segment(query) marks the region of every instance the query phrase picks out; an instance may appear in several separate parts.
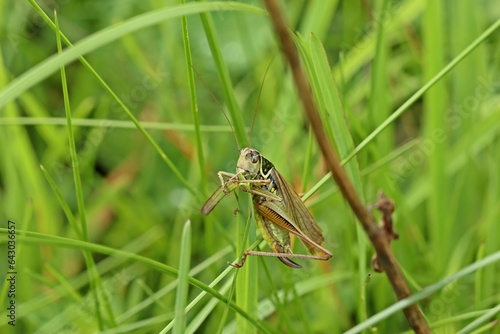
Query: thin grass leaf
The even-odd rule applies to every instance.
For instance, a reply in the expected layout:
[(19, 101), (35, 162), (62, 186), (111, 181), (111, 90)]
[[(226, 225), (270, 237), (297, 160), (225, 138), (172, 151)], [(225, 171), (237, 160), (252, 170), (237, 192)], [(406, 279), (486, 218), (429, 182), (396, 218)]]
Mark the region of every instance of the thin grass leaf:
[[(386, 44), (386, 25), (380, 24), (377, 31), (375, 53), (373, 59), (371, 78), (370, 97), (368, 116), (370, 120), (370, 125), (375, 126), (383, 122), (390, 113), (389, 104), (388, 79), (385, 74), (388, 72), (387, 51), (388, 47)], [(379, 158), (383, 155), (387, 154), (392, 149), (394, 140), (394, 126), (391, 132), (387, 131), (383, 136), (378, 136), (375, 141), (375, 145), (371, 145), (372, 150), (377, 152), (376, 157)], [(377, 16), (387, 12), (390, 1), (383, 0), (374, 14)]]
[[(67, 123), (66, 118), (50, 117), (9, 117), (7, 118), (0, 118), (0, 125), (66, 125)], [(136, 125), (131, 121), (129, 121), (106, 119), (84, 119), (72, 118), (72, 125), (82, 127), (100, 127), (105, 126), (110, 128), (129, 129), (137, 129)], [(169, 123), (149, 122), (139, 122), (144, 129), (157, 130), (172, 130), (189, 132), (194, 131), (194, 127), (190, 124)], [(200, 132), (232, 132), (230, 125), (200, 125)]]
[(39, 165), (48, 182), (57, 198), (59, 203), (65, 214), (67, 221), (69, 222), (75, 233), (79, 238), (79, 239), (83, 240), (84, 236), (82, 231), (82, 227), (78, 225), (74, 216), (68, 204), (63, 197), (53, 179), (44, 167), (43, 165)]
[[(196, 333), (206, 320), (212, 313), (217, 305), (218, 305), (218, 301), (215, 299), (211, 299), (196, 315), (189, 324), (186, 330), (186, 334)], [(231, 278), (218, 290), (222, 294), (226, 294), (233, 284)]]
[[(446, 109), (447, 100), (446, 77), (443, 78), (427, 91), (423, 97), (424, 101), (424, 132), (425, 140), (433, 141), (433, 150), (428, 153), (427, 157), (431, 189), (428, 208), (428, 227), (432, 244), (436, 247), (433, 251), (436, 255), (434, 259), (437, 267), (444, 273), (447, 268), (450, 247), (448, 243), (452, 240), (449, 237), (455, 220), (449, 220), (450, 211), (446, 201), (446, 193), (450, 193), (450, 187), (445, 176), (445, 168), (447, 141), (434, 140), (434, 133), (445, 129), (445, 118), (443, 114)], [(424, 24), (424, 45), (425, 49), (423, 74), (426, 80), (430, 79), (444, 66), (445, 56), (442, 46), (446, 40), (445, 13), (444, 4), (439, 2), (432, 2), (425, 11)]]
[(81, 300), (82, 296), (75, 288), (67, 278), (67, 277), (58, 270), (48, 263), (46, 266), (45, 264), (45, 269), (54, 277), (59, 284), (60, 288), (64, 289), (65, 291), (64, 293), (70, 298), (71, 298), (76, 301), (77, 301)]
[[(184, 46), (185, 57), (190, 99), (190, 104), (193, 122), (197, 154), (200, 173), (200, 182), (202, 186), (202, 193), (206, 195), (206, 175), (204, 172), (204, 166), (205, 166), (200, 124), (198, 106), (196, 92), (192, 59), (188, 30), (187, 17), (183, 15), (181, 19), (182, 23), (182, 31)], [(181, 3), (185, 3), (185, 0), (181, 0)]]
[[(88, 230), (86, 216), (86, 212), (80, 174), (79, 164), (72, 124), (71, 121), (71, 109), (69, 103), (69, 98), (65, 70), (64, 66), (60, 68), (61, 73), (62, 89), (66, 116), (70, 155), (73, 169), (73, 177), (78, 208), (78, 214), (81, 225), (80, 229), (83, 241), (88, 241)], [(94, 301), (95, 313), (100, 331), (104, 329), (103, 317), (101, 311), (100, 304), (102, 303), (107, 311), (112, 324), (116, 325), (110, 306), (106, 298), (102, 299), (98, 291), (103, 287), (93, 259), (89, 252), (84, 252), (84, 256), (88, 270), (90, 286)], [(58, 52), (62, 53), (62, 47), (56, 11), (54, 12), (56, 31), (56, 35)]]
[(189, 220), (184, 225), (184, 226), (181, 238), (181, 249), (179, 261), (179, 268), (178, 281), (175, 304), (175, 325), (173, 331), (174, 334), (181, 334), (185, 333), (186, 323), (186, 306), (188, 295), (188, 281), (190, 264), (191, 250), (191, 224)]
[(313, 137), (313, 133), (311, 128), (309, 126), (309, 130), (308, 141), (307, 150), (305, 155), (305, 159), (302, 176), (302, 181), (301, 190), (303, 193), (306, 189), (309, 176), (311, 173), (311, 162), (314, 138)]
[[(243, 309), (250, 314), (257, 316), (258, 279), (258, 268), (256, 258), (249, 257), (250, 263), (246, 262), (244, 267), (238, 269), (238, 274), (235, 278), (235, 283), (236, 303)], [(239, 205), (238, 206), (243, 213), (247, 207), (249, 212), (246, 224), (241, 214), (237, 214), (237, 255), (242, 254), (247, 248), (249, 244), (255, 242), (256, 238), (255, 233), (250, 233), (250, 230), (255, 231), (256, 226), (254, 217), (253, 204), (251, 196), (243, 196), (243, 198), (238, 198)], [(244, 333), (256, 333), (256, 329), (247, 322), (247, 320), (240, 316), (237, 316), (238, 330)], [(247, 205), (240, 204), (246, 200)]]
[[(219, 41), (215, 30), (213, 21), (209, 13), (201, 13), (200, 15), (209, 46), (211, 51), (214, 62), (216, 66), (218, 75), (221, 82), (225, 98), (228, 105), (228, 110), (236, 138), (238, 147), (240, 149), (244, 147), (249, 146), (248, 137), (246, 133), (244, 124), (240, 109), (236, 101), (235, 95), (227, 67), (223, 59)], [(200, 0), (197, 1), (206, 4)]]
[(99, 332), (99, 334), (119, 334), (137, 332), (144, 332), (149, 330), (153, 330), (153, 326), (165, 323), (165, 322), (170, 320), (173, 316), (173, 312), (168, 313), (164, 314), (158, 316), (150, 317), (144, 320), (140, 320), (118, 326), (112, 329)]
[[(326, 53), (319, 39), (312, 33), (309, 46), (314, 73), (317, 79), (317, 86), (313, 88), (317, 101), (319, 101), (319, 111), (323, 120), (327, 120), (329, 125), (325, 130), (329, 133), (339, 153), (341, 159), (347, 155), (354, 147), (353, 140), (349, 131), (337, 86), (331, 72)], [(345, 165), (345, 168), (359, 194), (363, 193), (361, 179), (357, 162)]]
[(302, 35), (306, 35), (312, 32), (314, 32), (322, 41), (327, 33), (328, 28), (334, 18), (339, 1), (337, 0), (333, 0), (329, 1), (316, 2), (314, 1), (305, 3), (307, 6), (305, 10), (303, 21), (300, 26), (300, 32)]
[[(476, 329), (480, 330), (479, 326), (480, 326), (487, 321), (494, 317), (499, 313), (500, 313), (500, 304), (495, 307), (491, 309), (487, 312), (460, 330), (457, 334), (464, 334), (472, 332), (472, 330)], [(493, 326), (497, 325), (497, 323), (492, 323)], [(486, 328), (489, 329), (489, 326)]]
[[(273, 279), (270, 271), (263, 258), (261, 257), (260, 259), (263, 266), (264, 270), (267, 280), (272, 292), (272, 296), (267, 299), (271, 300), (276, 311), (283, 315), (282, 316), (281, 322), (284, 322), (287, 333), (291, 333), (295, 332), (291, 319), (287, 312), (286, 305), (286, 301), (284, 296), (280, 296), (279, 292)], [(267, 309), (262, 306), (262, 299), (259, 303), (258, 309), (261, 310), (260, 316), (264, 318), (265, 316), (262, 311), (263, 310), (267, 311)], [(306, 325), (310, 323), (306, 320)], [(293, 288), (295, 293), (295, 285)], [(305, 319), (301, 319), (303, 323)]]
[[(431, 327), (434, 329), (450, 324), (454, 324), (458, 322), (460, 322), (464, 320), (474, 319), (480, 316), (485, 314), (489, 310), (485, 311), (481, 310), (482, 311), (468, 312), (470, 313), (461, 314), (457, 316), (450, 317), (442, 320), (437, 321), (431, 324)], [(410, 331), (407, 331), (402, 334), (410, 334), (414, 333), (413, 331), (409, 332)]]
[[(392, 151), (386, 156), (377, 161), (371, 165), (360, 171), (362, 177), (366, 177), (373, 173), (374, 173), (382, 167), (397, 159), (411, 151), (416, 149), (421, 141), (418, 140), (413, 140)], [(338, 189), (335, 185), (334, 188), (324, 192), (312, 200), (308, 201), (307, 206), (310, 208), (319, 203), (323, 201), (327, 198), (338, 192)], [(328, 173), (312, 188), (301, 198), (305, 201), (311, 196), (325, 183), (326, 183), (331, 176), (331, 173)]]

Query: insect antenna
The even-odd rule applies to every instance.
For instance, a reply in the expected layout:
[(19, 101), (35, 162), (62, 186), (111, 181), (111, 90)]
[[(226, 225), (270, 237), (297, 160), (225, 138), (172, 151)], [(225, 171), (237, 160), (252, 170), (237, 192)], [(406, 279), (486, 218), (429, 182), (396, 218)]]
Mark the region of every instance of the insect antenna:
[(194, 67), (192, 64), (191, 66), (193, 70), (204, 86), (211, 95), (213, 99), (218, 106), (222, 112), (226, 120), (230, 127), (238, 149), (238, 151), (241, 151), (241, 147), (240, 149), (237, 138), (235, 134), (235, 131), (233, 126), (229, 118), (224, 110), (222, 106), (216, 97), (213, 92), (207, 84), (203, 79), (199, 73)]
[(250, 132), (249, 137), (249, 143), (248, 147), (251, 147), (251, 143), (253, 132), (255, 122), (257, 113), (259, 106), (261, 95), (264, 85), (265, 79), (270, 68), (275, 57), (275, 55), (274, 55), (268, 65), (265, 71), (263, 79), (259, 89), (258, 97), (256, 107), (253, 115)]

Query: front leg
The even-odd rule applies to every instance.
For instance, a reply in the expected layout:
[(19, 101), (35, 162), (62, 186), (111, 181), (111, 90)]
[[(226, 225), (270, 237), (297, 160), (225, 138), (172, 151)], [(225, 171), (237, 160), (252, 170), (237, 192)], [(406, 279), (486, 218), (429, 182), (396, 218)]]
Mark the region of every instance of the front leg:
[[(227, 186), (235, 184), (242, 185), (241, 190), (256, 195), (262, 196), (266, 198), (266, 200), (276, 200), (281, 201), (281, 198), (263, 189), (251, 187), (254, 186), (258, 187), (270, 184), (272, 180), (245, 179), (242, 171), (236, 174), (231, 173), (222, 171), (219, 171), (217, 174), (221, 183), (222, 188), (226, 194), (234, 189), (229, 190)], [(227, 180), (224, 179), (227, 178)]]
[[(235, 174), (227, 172), (221, 171), (220, 170), (217, 174), (219, 179), (221, 183), (221, 186), (225, 194), (227, 194), (230, 192), (227, 186), (228, 183), (237, 183), (234, 181), (238, 181), (239, 175), (240, 174)], [(223, 178), (227, 178), (227, 181)]]
[[(221, 182), (221, 186), (211, 195), (203, 205), (201, 209), (201, 214), (208, 215), (222, 199), (231, 192), (238, 188), (239, 184), (237, 183), (238, 179), (238, 174), (233, 174), (226, 172), (218, 172), (218, 175)], [(224, 180), (224, 176), (229, 179), (226, 181)]]

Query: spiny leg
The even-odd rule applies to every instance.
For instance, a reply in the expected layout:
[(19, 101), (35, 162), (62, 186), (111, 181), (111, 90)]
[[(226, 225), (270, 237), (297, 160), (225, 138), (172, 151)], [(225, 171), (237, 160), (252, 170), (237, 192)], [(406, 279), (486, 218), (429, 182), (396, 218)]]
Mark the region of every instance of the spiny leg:
[[(285, 264), (293, 268), (301, 268), (301, 266), (293, 261), (288, 259), (293, 258), (305, 259), (320, 260), (325, 261), (331, 259), (331, 254), (327, 254), (323, 256), (316, 255), (302, 254), (289, 253), (281, 252), (266, 252), (262, 251), (246, 250), (243, 254), (239, 263), (232, 263), (228, 262), (228, 264), (236, 268), (240, 268), (245, 264), (246, 259), (249, 255), (260, 256), (273, 257), (277, 257)], [(276, 248), (276, 250), (280, 250), (285, 251), (285, 249), (276, 244), (271, 248)]]
[(331, 258), (330, 256), (319, 256), (304, 254), (277, 253), (258, 251), (247, 250), (243, 254), (240, 263), (227, 263), (236, 268), (240, 268), (245, 264), (246, 259), (249, 255), (262, 256), (272, 257), (285, 258), (294, 258), (305, 259), (320, 260), (325, 261)]

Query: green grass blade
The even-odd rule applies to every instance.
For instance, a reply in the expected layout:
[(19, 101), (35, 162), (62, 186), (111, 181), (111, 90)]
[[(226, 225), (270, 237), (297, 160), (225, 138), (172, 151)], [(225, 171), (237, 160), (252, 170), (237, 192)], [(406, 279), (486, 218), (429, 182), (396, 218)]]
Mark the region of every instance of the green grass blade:
[[(370, 94), (369, 111), (370, 126), (375, 126), (382, 123), (390, 114), (389, 103), (390, 93), (388, 90), (389, 81), (385, 74), (388, 72), (388, 64), (387, 57), (389, 45), (387, 45), (386, 26), (380, 23), (377, 35), (375, 52), (372, 65)], [(390, 132), (386, 131), (383, 136), (379, 135), (374, 141), (375, 145), (371, 145), (372, 150), (377, 152), (376, 157), (379, 158), (383, 155), (387, 154), (392, 149), (394, 140), (394, 125)], [(376, 10), (376, 13), (383, 13), (387, 12), (389, 1), (383, 0), (380, 5)]]
[[(471, 333), (472, 330), (476, 329), (484, 323), (492, 318), (496, 316), (500, 313), (500, 304), (491, 309), (487, 312), (460, 330), (457, 334), (462, 334)], [(497, 324), (495, 323), (491, 325), (495, 326)]]
[[(196, 333), (206, 320), (213, 312), (218, 303), (217, 299), (212, 299), (204, 306), (202, 310), (198, 312), (189, 325), (186, 329), (186, 334)], [(231, 280), (229, 280), (218, 290), (222, 294), (226, 294), (229, 289), (231, 288), (232, 284)]]
[(188, 295), (188, 281), (190, 264), (191, 250), (191, 224), (189, 220), (184, 225), (181, 240), (181, 249), (179, 261), (179, 266), (178, 283), (175, 304), (175, 324), (173, 332), (175, 334), (181, 334), (185, 333), (186, 321), (186, 306)]
[[(79, 219), (81, 224), (82, 239), (87, 242), (88, 238), (88, 231), (82, 187), (79, 165), (72, 123), (71, 109), (69, 104), (69, 100), (65, 69), (63, 65), (60, 70), (61, 70), (62, 87), (65, 109), (67, 130), (68, 134), (70, 155), (73, 169), (73, 175), (76, 195), (77, 199)], [(55, 15), (57, 43), (58, 51), (62, 53), (62, 48), (57, 19), (57, 15)]]
[[(67, 123), (67, 127), (71, 160), (73, 168), (73, 174), (78, 207), (78, 215), (82, 226), (80, 230), (84, 241), (88, 241), (88, 232), (86, 215), (86, 211), (80, 173), (79, 164), (71, 119), (71, 108), (69, 102), (69, 97), (65, 69), (62, 65), (61, 72), (62, 86)], [(107, 311), (108, 319), (112, 326), (116, 326), (116, 322), (108, 299), (106, 295), (100, 295), (98, 291), (104, 291), (100, 277), (94, 261), (90, 252), (84, 252), (85, 261), (88, 269), (90, 285), (94, 300), (95, 310), (99, 327), (103, 329), (103, 317), (101, 314), (100, 304), (102, 303), (103, 308)], [(62, 50), (61, 35), (57, 20), (57, 16), (55, 13), (55, 19), (57, 43), (59, 54)]]
[[(428, 164), (431, 187), (428, 209), (428, 227), (430, 235), (430, 244), (434, 246), (433, 253), (437, 255), (434, 257), (436, 268), (442, 269), (441, 274), (445, 272), (449, 258), (450, 240), (449, 236), (451, 232), (453, 221), (446, 218), (449, 214), (449, 208), (445, 200), (450, 188), (445, 175), (445, 166), (447, 142), (442, 140), (434, 140), (436, 131), (444, 132), (446, 119), (443, 114), (447, 104), (447, 84), (446, 80), (440, 80), (423, 95), (424, 100), (425, 122), (424, 126), (425, 140), (432, 141), (435, 149), (428, 153)], [(435, 0), (426, 9), (424, 20), (424, 46), (425, 50), (423, 74), (426, 80), (432, 78), (444, 65), (445, 55), (442, 46), (445, 42), (446, 37), (445, 16), (445, 4)]]
[(83, 240), (84, 236), (80, 225), (79, 227), (74, 216), (70, 209), (68, 204), (63, 197), (53, 179), (44, 167), (44, 166), (40, 165), (41, 169), (45, 176), (48, 182), (56, 196), (60, 205), (63, 210), (68, 221), (73, 229), (75, 233), (79, 238), (79, 239)]
[[(69, 97), (66, 78), (65, 69), (63, 65), (60, 70), (61, 72), (62, 87), (67, 125), (70, 155), (73, 169), (73, 177), (78, 208), (78, 216), (81, 224), (82, 240), (84, 241), (88, 241), (88, 231), (85, 206), (80, 173), (79, 164), (71, 119), (71, 109), (69, 103)], [(99, 286), (101, 286), (98, 272), (95, 267), (95, 264), (90, 253), (84, 251), (84, 255), (88, 269), (90, 285), (94, 300), (95, 314), (97, 318), (97, 322), (100, 330), (103, 330), (104, 326), (100, 305), (101, 299), (98, 292)], [(57, 43), (58, 52), (62, 53), (62, 46), (59, 27), (57, 19), (57, 15), (55, 12), (55, 19)], [(110, 310), (109, 303), (107, 309)], [(113, 313), (109, 312), (110, 316)]]
[[(314, 74), (317, 79), (317, 87), (313, 87), (317, 101), (319, 101), (319, 110), (323, 120), (328, 120), (329, 127), (325, 130), (330, 133), (341, 159), (347, 155), (353, 149), (354, 145), (346, 120), (337, 85), (331, 73), (331, 69), (325, 51), (321, 42), (313, 33), (310, 40), (310, 51)], [(359, 194), (363, 198), (362, 183), (357, 162), (353, 162), (345, 165), (346, 170)]]
[[(131, 121), (104, 119), (88, 119), (76, 118), (72, 117), (72, 123), (74, 127), (101, 127), (104, 125), (109, 128), (130, 129), (137, 129), (137, 126)], [(0, 125), (66, 125), (66, 118), (50, 117), (9, 117), (7, 118), (0, 118)], [(172, 130), (188, 132), (195, 131), (194, 127), (190, 124), (167, 123), (151, 122), (140, 122), (140, 124), (144, 129), (157, 130)], [(200, 132), (232, 132), (230, 125), (200, 125)]]
[[(257, 259), (253, 256), (249, 256), (243, 267), (238, 269), (238, 274), (235, 278), (236, 284), (235, 290), (236, 294), (236, 303), (251, 315), (257, 315), (257, 304), (258, 288), (259, 284), (258, 279), (258, 272)], [(249, 244), (255, 242), (256, 238), (255, 233), (249, 233), (255, 231), (256, 226), (254, 222), (254, 218), (253, 202), (251, 196), (244, 196), (239, 198), (239, 203), (238, 207), (241, 212), (247, 212), (247, 207), (249, 214), (245, 222), (244, 216), (240, 214), (237, 215), (237, 245), (236, 249), (238, 257), (246, 250)], [(238, 333), (256, 333), (256, 328), (250, 325), (246, 319), (237, 315)], [(242, 205), (244, 201), (246, 201), (246, 205)]]
[(338, 6), (339, 0), (333, 0), (331, 1), (326, 1), (318, 2), (314, 1), (310, 2), (306, 2), (307, 6), (306, 10), (304, 14), (304, 18), (300, 25), (300, 34), (305, 35), (314, 32), (322, 41), (327, 34), (328, 28), (334, 18), (334, 15)]
[(308, 143), (307, 148), (307, 152), (305, 155), (305, 159), (302, 176), (302, 180), (301, 191), (305, 192), (307, 188), (307, 184), (309, 177), (311, 173), (311, 163), (313, 146), (313, 142), (314, 142), (312, 129), (309, 127)]
[[(190, 105), (194, 127), (196, 147), (199, 168), (200, 170), (200, 182), (202, 186), (202, 194), (206, 194), (206, 173), (204, 172), (205, 164), (204, 159), (200, 125), (198, 105), (196, 95), (196, 91), (193, 68), (191, 50), (188, 31), (187, 18), (186, 16), (182, 16), (182, 31), (186, 64), (187, 76), (189, 85)], [(181, 3), (186, 2), (182, 0)]]

